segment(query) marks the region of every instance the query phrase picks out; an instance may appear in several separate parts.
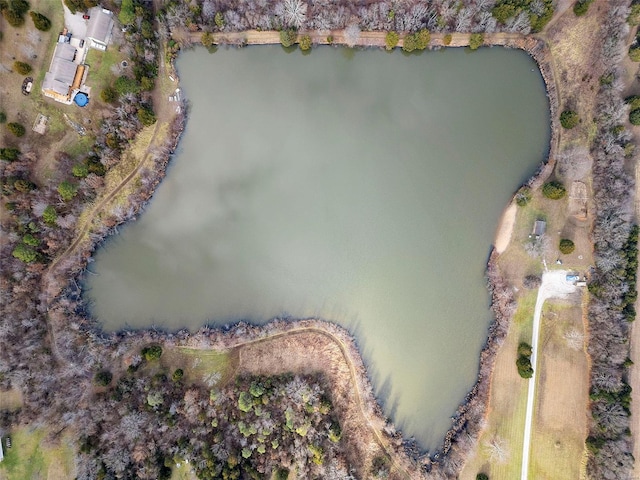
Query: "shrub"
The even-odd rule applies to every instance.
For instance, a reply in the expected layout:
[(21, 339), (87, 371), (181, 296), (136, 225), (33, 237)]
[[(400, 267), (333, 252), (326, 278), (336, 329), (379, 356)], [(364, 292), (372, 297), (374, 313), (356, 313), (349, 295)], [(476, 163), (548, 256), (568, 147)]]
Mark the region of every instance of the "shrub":
[(525, 288), (530, 289), (538, 288), (541, 284), (541, 277), (537, 275), (528, 275), (524, 277), (523, 284)]
[(640, 3), (635, 3), (631, 5), (631, 7), (630, 12), (627, 21), (631, 26), (635, 26), (640, 24)]
[(94, 378), (94, 383), (97, 385), (105, 387), (109, 385), (111, 383), (112, 377), (113, 377), (111, 372), (107, 370), (104, 370), (97, 372)]
[(238, 407), (241, 411), (245, 412), (249, 412), (253, 407), (253, 400), (251, 395), (247, 392), (244, 391), (240, 393), (238, 400)]
[(517, 205), (523, 207), (527, 205), (531, 200), (532, 196), (531, 195), (531, 190), (527, 187), (523, 187), (516, 193), (515, 198), (515, 200)]
[(204, 32), (201, 37), (201, 43), (207, 48), (211, 47), (214, 43), (214, 36), (209, 32)]
[(312, 40), (310, 36), (308, 35), (302, 35), (300, 38), (299, 43), (300, 49), (303, 51), (308, 51), (311, 49), (312, 45)]
[(12, 256), (26, 263), (30, 263), (36, 260), (37, 256), (37, 252), (31, 247), (23, 243), (19, 243), (12, 252)]
[(542, 190), (543, 195), (547, 198), (556, 200), (563, 198), (566, 194), (566, 190), (563, 184), (559, 182), (555, 181), (551, 181), (544, 184)]
[(17, 148), (7, 147), (5, 148), (0, 148), (0, 159), (5, 160), (11, 162), (17, 160), (21, 152)]
[(151, 345), (143, 348), (141, 352), (145, 359), (149, 361), (155, 360), (160, 358), (162, 354), (162, 349), (160, 345), (154, 344), (156, 345)]
[(39, 30), (44, 31), (48, 31), (51, 27), (51, 21), (45, 16), (37, 12), (31, 11), (29, 13), (33, 21), (35, 27)]
[(7, 124), (7, 126), (8, 130), (17, 137), (22, 137), (25, 133), (26, 131), (24, 126), (18, 123), (14, 122), (11, 122)]
[(13, 69), (21, 75), (26, 75), (30, 74), (33, 69), (31, 67), (28, 63), (15, 61), (14, 63), (13, 61)]
[(29, 233), (23, 236), (22, 241), (24, 243), (27, 245), (35, 247), (39, 245), (41, 241), (31, 234)]
[(122, 0), (121, 8), (118, 17), (119, 21), (124, 25), (128, 25), (132, 24), (135, 20), (136, 16), (133, 0)]
[(530, 357), (524, 356), (519, 356), (516, 362), (518, 372), (521, 377), (527, 379), (532, 377), (534, 372), (531, 364)]
[(632, 110), (629, 115), (629, 121), (634, 125), (640, 125), (640, 107), (636, 109)]
[(280, 40), (281, 44), (285, 47), (290, 47), (295, 43), (297, 36), (297, 32), (293, 29), (287, 29), (285, 30), (281, 30), (280, 33)]
[(89, 174), (88, 167), (86, 164), (77, 164), (72, 167), (72, 175), (78, 178), (84, 178)]
[(219, 29), (223, 29), (225, 25), (224, 17), (222, 13), (223, 12), (217, 11), (214, 17), (214, 22)]
[(5, 123), (6, 121), (6, 113), (4, 111), (0, 111), (0, 123)]
[(640, 62), (640, 46), (631, 46), (629, 50), (629, 56), (632, 61), (636, 62)]
[(117, 100), (118, 96), (118, 92), (112, 87), (107, 87), (101, 91), (100, 98), (106, 103), (113, 103)]
[(564, 238), (560, 240), (559, 244), (559, 248), (560, 252), (564, 254), (568, 254), (572, 253), (575, 249), (575, 245), (573, 241), (572, 240)]
[(525, 342), (521, 342), (518, 347), (518, 356), (523, 356), (530, 357), (532, 354), (532, 346)]
[(573, 7), (573, 11), (576, 16), (582, 16), (586, 14), (589, 8), (589, 6), (592, 1), (593, 0), (578, 0), (574, 5)]
[(476, 50), (482, 45), (484, 41), (484, 36), (480, 33), (475, 33), (470, 35), (469, 48), (472, 50)]
[(144, 126), (148, 126), (153, 125), (156, 121), (156, 117), (151, 107), (147, 106), (143, 106), (138, 109), (137, 115), (140, 121)]
[(78, 189), (77, 185), (68, 181), (63, 181), (58, 185), (57, 190), (61, 197), (64, 201), (68, 201), (74, 198), (77, 194)]
[(577, 113), (570, 110), (566, 110), (561, 113), (560, 118), (560, 122), (563, 128), (567, 129), (571, 129), (575, 127), (579, 122), (579, 117)]
[(46, 223), (50, 225), (54, 225), (57, 219), (57, 213), (55, 209), (52, 205), (48, 205), (43, 212), (43, 216), (42, 217), (45, 222)]
[(122, 96), (128, 93), (133, 93), (135, 94), (139, 93), (141, 88), (138, 82), (134, 79), (124, 76), (120, 76), (115, 82), (114, 87), (117, 93)]
[(388, 31), (385, 38), (386, 50), (390, 51), (394, 49), (397, 45), (399, 41), (399, 36), (397, 32), (393, 31)]
[(415, 35), (411, 34), (404, 37), (402, 50), (406, 52), (413, 52), (416, 48), (416, 40)]
[(447, 46), (451, 44), (452, 38), (452, 34), (448, 33), (444, 35), (443, 40), (443, 44)]
[(70, 9), (72, 13), (76, 13), (78, 11), (84, 11), (89, 8), (95, 7), (100, 3), (99, 0), (64, 0), (65, 5)]
[(175, 370), (172, 375), (172, 380), (174, 381), (178, 381), (183, 378), (184, 374), (183, 370), (179, 368)]
[(29, 3), (25, 0), (7, 0), (3, 1), (0, 1), (0, 9), (4, 18), (6, 19), (8, 23), (14, 27), (19, 27), (23, 25), (25, 21), (24, 16), (30, 8)]
[(487, 474), (483, 473), (478, 473), (476, 476), (476, 480), (489, 480), (489, 478)]
[(26, 75), (30, 73), (32, 71), (32, 67), (27, 63), (19, 61), (15, 61), (13, 65), (13, 67), (16, 71), (18, 73), (22, 75)]

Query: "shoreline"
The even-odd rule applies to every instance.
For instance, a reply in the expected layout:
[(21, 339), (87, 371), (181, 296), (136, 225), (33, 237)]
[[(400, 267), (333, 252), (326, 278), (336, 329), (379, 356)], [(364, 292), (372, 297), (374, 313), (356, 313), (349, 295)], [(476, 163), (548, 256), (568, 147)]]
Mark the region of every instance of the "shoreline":
[[(513, 312), (513, 299), (497, 269), (496, 259), (500, 252), (496, 246), (490, 256), (487, 266), (488, 287), (491, 295), (495, 319), (489, 327), (486, 342), (480, 353), (477, 380), (456, 410), (453, 424), (444, 437), (441, 448), (432, 455), (422, 456), (421, 467), (412, 461), (400, 446), (407, 440), (397, 436), (382, 437), (405, 467), (413, 470), (412, 475), (423, 476), (414, 468), (441, 470), (443, 463), (454, 464), (465, 461), (466, 453), (458, 447), (465, 433), (476, 438), (486, 413), (492, 372), (496, 353), (504, 338)], [(241, 321), (227, 330), (220, 328), (213, 330), (206, 327), (193, 334), (178, 332), (158, 332), (148, 329), (131, 332), (123, 331), (107, 334), (100, 329), (94, 318), (88, 318), (87, 330), (115, 344), (125, 338), (145, 338), (149, 336), (168, 345), (175, 341), (184, 342), (186, 346), (199, 343), (206, 338), (208, 345), (201, 348), (235, 348), (244, 341), (263, 342), (285, 335), (296, 329), (309, 329), (310, 322), (318, 329), (348, 345), (344, 358), (350, 357), (359, 376), (355, 379), (357, 390), (362, 392), (361, 412), (369, 424), (383, 425), (385, 430), (395, 432), (393, 425), (384, 415), (375, 395), (363, 360), (353, 336), (336, 324), (315, 320), (275, 321), (263, 326), (249, 326)], [(145, 189), (135, 192), (141, 195), (131, 217), (120, 221), (103, 217), (97, 226), (90, 220), (94, 236), (84, 237), (73, 243), (65, 253), (53, 262), (43, 281), (45, 290), (53, 297), (59, 297), (60, 292), (48, 288), (58, 275), (65, 275), (73, 281), (81, 274), (91, 256), (117, 225), (133, 219), (142, 211), (166, 173), (166, 169), (184, 131), (187, 113), (178, 116), (178, 123), (174, 127), (167, 150), (156, 162), (152, 181)], [(527, 184), (533, 188), (542, 183), (553, 169), (558, 142), (558, 127), (556, 117), (558, 102), (552, 67), (549, 61), (547, 45), (540, 38), (509, 34), (485, 34), (485, 43), (493, 37), (495, 43), (487, 44), (525, 50), (536, 62), (542, 75), (549, 102), (551, 135), (547, 157)], [(464, 46), (463, 37), (469, 38), (470, 34), (457, 34), (456, 47)], [(370, 38), (366, 33), (373, 33), (384, 42), (384, 32), (363, 32), (363, 40)], [(258, 32), (264, 41), (256, 44), (279, 43), (279, 40), (266, 42), (268, 32)], [(179, 79), (173, 61), (170, 66), (171, 72), (179, 86)], [(62, 321), (57, 326), (50, 320), (51, 331), (66, 327)], [(239, 340), (238, 331), (246, 328), (249, 336)], [(503, 240), (500, 245), (503, 252), (509, 243)], [(371, 43), (357, 46), (381, 46)], [(436, 43), (429, 48), (442, 46)], [(229, 347), (236, 341), (236, 347)], [(52, 334), (54, 345), (56, 336)], [(455, 469), (446, 474), (454, 474)]]

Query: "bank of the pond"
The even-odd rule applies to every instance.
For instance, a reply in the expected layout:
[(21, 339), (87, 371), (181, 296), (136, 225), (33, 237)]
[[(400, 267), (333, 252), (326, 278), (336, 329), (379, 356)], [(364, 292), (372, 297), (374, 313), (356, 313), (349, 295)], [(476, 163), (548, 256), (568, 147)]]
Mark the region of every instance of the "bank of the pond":
[[(463, 459), (466, 452), (464, 443), (474, 438), (480, 427), (486, 406), (490, 376), (496, 349), (503, 337), (511, 315), (512, 300), (495, 269), (495, 254), (490, 257), (488, 265), (490, 276), (489, 288), (493, 295), (493, 309), (497, 316), (490, 329), (487, 342), (480, 356), (480, 372), (477, 382), (459, 409), (453, 426), (447, 434), (437, 463), (446, 470), (454, 471)], [(521, 37), (497, 44), (526, 50), (537, 62), (546, 84), (549, 98), (552, 125), (549, 158), (529, 183), (535, 185), (544, 179), (553, 166), (557, 147), (557, 136), (556, 119), (557, 101), (556, 90), (548, 55), (548, 47), (542, 42), (532, 38)], [(95, 226), (90, 242), (79, 242), (57, 262), (50, 276), (45, 276), (45, 285), (51, 286), (69, 272), (77, 272), (84, 266), (100, 240), (113, 231), (112, 227), (122, 222), (122, 218), (107, 215)], [(382, 414), (372, 389), (361, 357), (353, 341), (349, 339), (349, 355), (354, 361), (360, 376), (359, 380), (363, 394), (360, 399), (367, 406), (360, 412), (366, 417), (369, 424), (386, 425), (383, 430), (387, 433), (395, 431)], [(134, 212), (138, 211), (152, 195), (158, 183), (163, 177), (169, 158), (175, 147), (183, 125), (181, 125), (171, 143), (166, 145), (165, 153), (158, 160), (156, 168), (149, 172), (154, 180), (147, 183), (141, 188), (131, 205)], [(268, 343), (270, 337), (279, 337), (286, 329), (307, 328), (308, 324), (297, 322), (280, 322), (263, 326), (250, 328), (252, 337)], [(196, 344), (201, 348), (214, 347), (208, 340), (202, 343), (202, 335), (183, 332), (179, 334), (161, 333), (154, 331), (145, 331), (135, 334), (145, 338), (149, 336), (160, 342), (173, 342), (177, 337), (182, 336), (181, 342), (191, 345)], [(216, 342), (225, 348), (238, 339), (241, 325), (231, 330), (215, 330)], [(390, 436), (385, 442), (402, 458), (402, 452), (398, 450), (397, 437)], [(115, 333), (110, 335), (111, 341), (119, 341), (130, 334)], [(55, 331), (66, 327), (62, 319), (51, 326)], [(333, 331), (336, 327), (323, 322), (319, 328)], [(400, 464), (412, 465), (406, 458)], [(56, 292), (55, 288), (46, 291)], [(430, 464), (430, 458), (424, 462)], [(344, 336), (351, 337), (343, 331)]]

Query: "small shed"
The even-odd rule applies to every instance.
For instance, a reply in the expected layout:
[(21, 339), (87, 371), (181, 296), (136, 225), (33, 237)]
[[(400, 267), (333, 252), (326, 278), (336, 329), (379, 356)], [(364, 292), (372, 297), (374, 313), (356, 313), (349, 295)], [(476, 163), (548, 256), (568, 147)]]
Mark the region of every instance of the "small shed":
[(532, 236), (533, 236), (537, 238), (543, 235), (546, 231), (546, 221), (542, 220), (536, 220), (534, 224), (532, 232)]

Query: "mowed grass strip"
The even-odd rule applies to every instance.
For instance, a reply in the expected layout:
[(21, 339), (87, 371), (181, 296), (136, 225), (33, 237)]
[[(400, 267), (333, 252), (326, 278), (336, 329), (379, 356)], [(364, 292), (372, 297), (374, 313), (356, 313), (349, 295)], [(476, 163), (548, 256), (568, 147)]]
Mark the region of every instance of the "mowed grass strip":
[(210, 383), (220, 386), (229, 381), (233, 376), (238, 363), (238, 356), (237, 351), (221, 352), (214, 350), (179, 347), (164, 350), (161, 360), (162, 365), (172, 373), (177, 369), (182, 369), (184, 373), (183, 379), (187, 383), (203, 383), (206, 385)]

